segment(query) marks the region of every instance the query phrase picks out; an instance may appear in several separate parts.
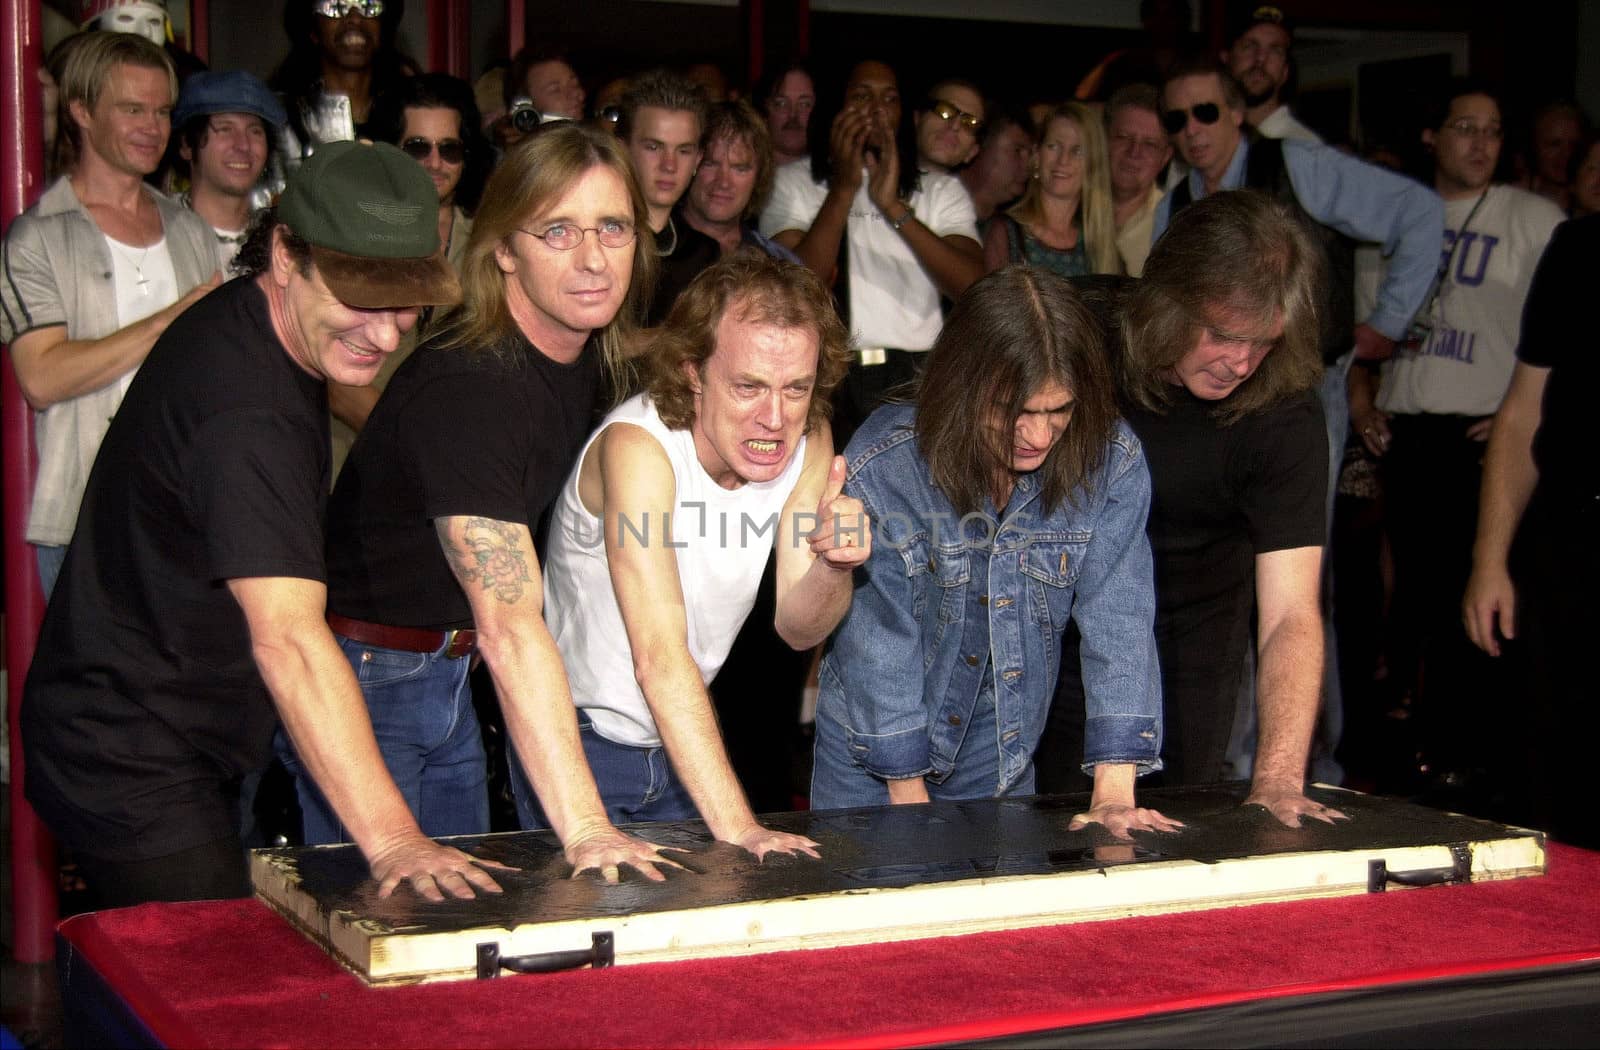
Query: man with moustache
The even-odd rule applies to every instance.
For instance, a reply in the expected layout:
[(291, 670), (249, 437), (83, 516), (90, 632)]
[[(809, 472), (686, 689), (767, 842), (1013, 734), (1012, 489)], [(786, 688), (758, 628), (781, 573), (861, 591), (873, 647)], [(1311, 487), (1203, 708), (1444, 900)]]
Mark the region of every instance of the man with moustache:
[(1261, 5), (1254, 8), (1237, 26), (1231, 36), (1231, 43), (1221, 56), (1229, 71), (1244, 89), (1245, 121), (1260, 134), (1269, 138), (1298, 140), (1321, 144), (1322, 138), (1294, 117), (1282, 98), (1282, 92), (1290, 77), (1292, 40), (1291, 27), (1283, 11), (1273, 5)]
[(649, 226), (661, 259), (660, 278), (646, 312), (646, 324), (658, 325), (689, 281), (721, 255), (717, 243), (674, 214), (702, 159), (701, 142), (710, 108), (702, 90), (678, 73), (657, 69), (631, 80), (622, 102), (621, 114), (616, 130), (627, 149), (649, 208)]
[(1107, 143), (1117, 248), (1127, 274), (1138, 277), (1149, 253), (1155, 211), (1164, 191), (1157, 185), (1157, 178), (1173, 154), (1160, 124), (1158, 92), (1148, 84), (1132, 84), (1119, 89), (1109, 99), (1105, 112)]
[(1387, 530), (1393, 554), (1394, 588), (1388, 655), (1395, 688), (1414, 694), (1418, 743), (1435, 775), (1451, 778), (1451, 790), (1519, 779), (1498, 769), (1504, 758), (1496, 714), (1511, 683), (1503, 668), (1470, 644), (1460, 622), (1457, 599), (1469, 577), (1485, 448), (1491, 425), (1511, 381), (1523, 308), (1536, 266), (1563, 214), (1555, 204), (1531, 192), (1492, 182), (1503, 142), (1502, 110), (1496, 95), (1483, 83), (1455, 79), (1445, 89), (1421, 138), (1435, 158), (1434, 188), (1445, 202), (1445, 224), (1440, 284), (1414, 325), (1420, 336), (1401, 345), (1374, 385), (1372, 371), (1358, 367), (1349, 378), (1352, 424), (1367, 448), (1382, 463)]
[(753, 222), (771, 188), (774, 166), (770, 136), (766, 124), (747, 102), (738, 100), (712, 105), (704, 141), (703, 159), (683, 203), (682, 214), (689, 225), (717, 242), (724, 256), (745, 246), (791, 262), (800, 261), (790, 250), (761, 234)]
[(403, 10), (402, 0), (291, 0), (285, 5), (283, 19), (291, 50), (268, 82), (283, 95), (290, 124), (278, 151), (282, 167), (290, 170), (322, 143), (372, 137), (367, 126), (373, 102), (394, 88), (412, 71), (394, 43)]
[(21, 391), (35, 414), (38, 469), (25, 535), (35, 548), (44, 594), (50, 596), (77, 519), (80, 500), (99, 446), (137, 369), (170, 323), (220, 281), (212, 231), (197, 215), (147, 186), (143, 179), (157, 169), (166, 150), (177, 83), (169, 59), (159, 47), (135, 33), (94, 32), (81, 38), (61, 74), (62, 129), (72, 160), (66, 171), (7, 231), (0, 263), (0, 339), (8, 344)]
[(792, 64), (780, 71), (771, 82), (769, 89), (761, 94), (760, 103), (772, 138), (775, 166), (781, 166), (804, 159), (809, 155), (808, 138), (809, 121), (816, 104), (815, 84), (809, 70), (801, 64)]
[[(584, 749), (614, 821), (704, 819), (713, 835), (762, 857), (770, 851), (815, 853), (816, 842), (759, 825), (730, 764), (707, 690), (748, 614), (769, 555), (777, 547), (776, 630), (796, 650), (814, 647), (838, 622), (851, 602), (852, 572), (871, 552), (871, 532), (859, 501), (842, 495), (845, 462), (833, 452), (826, 416), (829, 393), (846, 368), (847, 338), (822, 283), (806, 269), (753, 252), (735, 252), (702, 273), (680, 298), (653, 343), (646, 390), (611, 411), (584, 449), (555, 506), (545, 587), (551, 629), (570, 677)], [(519, 783), (519, 810), (529, 800)]]
[[(526, 770), (576, 872), (593, 867), (614, 882), (623, 863), (659, 880), (655, 847), (616, 831), (607, 821), (578, 744), (565, 674), (541, 608), (540, 557), (534, 536), (591, 424), (604, 372), (619, 376), (622, 352), (655, 266), (648, 244), (640, 246), (636, 218), (646, 213), (620, 145), (607, 131), (572, 124), (546, 129), (508, 155), (490, 179), (462, 265), (463, 301), (396, 373), (358, 439), (328, 506), (328, 623), (365, 699), (381, 765), (367, 767), (366, 776), (392, 779), (425, 835), (489, 832), (486, 759), (468, 685), (470, 657), (481, 652), (504, 710), (514, 769)], [(353, 831), (292, 733), (285, 759), (298, 774), (308, 842), (342, 841)]]
[(992, 106), (982, 129), (982, 137), (976, 158), (956, 173), (971, 198), (980, 234), (1000, 208), (1018, 199), (1026, 188), (1034, 136), (1031, 123), (1025, 110), (1011, 105)]
[(272, 215), (260, 221), (241, 255), (242, 276), (198, 302), (168, 327), (134, 380), (105, 437), (28, 676), (22, 712), (29, 799), (81, 867), (102, 906), (248, 895), (250, 890), (239, 826), (239, 782), (266, 763), (279, 717), (360, 846), (384, 897), (405, 879), (430, 900), (497, 887), (466, 855), (425, 839), (381, 769), (357, 686), (326, 625), (322, 518), (328, 483), (326, 382), (368, 383), (424, 305), (453, 302), (460, 288), (438, 251), (433, 192), (424, 172), (394, 147), (342, 143), (325, 146), (295, 174)]

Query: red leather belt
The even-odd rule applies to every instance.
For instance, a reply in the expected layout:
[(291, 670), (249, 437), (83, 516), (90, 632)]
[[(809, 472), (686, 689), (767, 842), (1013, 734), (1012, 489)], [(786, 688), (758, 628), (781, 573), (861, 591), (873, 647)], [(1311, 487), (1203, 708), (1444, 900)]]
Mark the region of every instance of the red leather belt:
[(455, 659), (471, 655), (476, 649), (476, 631), (471, 629), (441, 631), (383, 625), (354, 619), (329, 612), (326, 617), (331, 630), (347, 638), (365, 644), (409, 652), (432, 653), (442, 650), (446, 658)]

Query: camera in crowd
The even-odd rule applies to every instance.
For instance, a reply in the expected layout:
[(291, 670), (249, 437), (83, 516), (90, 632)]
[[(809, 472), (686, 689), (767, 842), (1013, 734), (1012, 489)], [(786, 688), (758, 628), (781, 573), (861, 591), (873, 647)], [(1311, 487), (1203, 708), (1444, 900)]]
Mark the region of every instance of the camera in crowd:
[(527, 96), (517, 96), (512, 101), (507, 117), (514, 128), (524, 134), (530, 133), (541, 124), (567, 120), (564, 116), (548, 113), (541, 113)]

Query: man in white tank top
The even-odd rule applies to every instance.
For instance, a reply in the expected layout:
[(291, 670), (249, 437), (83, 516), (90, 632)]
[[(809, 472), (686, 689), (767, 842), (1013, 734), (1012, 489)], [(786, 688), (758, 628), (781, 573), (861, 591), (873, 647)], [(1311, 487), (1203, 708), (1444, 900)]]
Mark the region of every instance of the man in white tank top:
[(715, 836), (762, 856), (771, 851), (814, 853), (816, 842), (760, 826), (730, 765), (707, 690), (749, 612), (770, 550), (777, 542), (777, 632), (798, 651), (819, 644), (842, 618), (850, 603), (853, 570), (871, 553), (870, 531), (859, 500), (843, 496), (844, 461), (834, 455), (825, 413), (830, 393), (845, 371), (849, 340), (819, 279), (801, 267), (752, 253), (735, 253), (702, 273), (681, 296), (651, 350), (647, 391), (612, 410), (583, 451), (556, 504), (545, 577), (546, 615), (569, 675), (584, 747), (609, 815), (615, 822), (703, 818)]

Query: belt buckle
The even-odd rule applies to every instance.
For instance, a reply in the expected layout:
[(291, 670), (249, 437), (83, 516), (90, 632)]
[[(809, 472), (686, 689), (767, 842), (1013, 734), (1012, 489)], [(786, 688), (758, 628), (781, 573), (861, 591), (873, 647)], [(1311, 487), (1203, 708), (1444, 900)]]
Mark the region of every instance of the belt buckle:
[(886, 348), (881, 347), (859, 348), (858, 353), (859, 363), (863, 366), (875, 366), (885, 364), (887, 359)]
[(445, 632), (445, 638), (443, 650), (443, 655), (448, 659), (459, 659), (468, 655), (471, 651), (471, 646), (469, 645), (459, 650), (456, 648), (460, 639), (461, 629), (451, 629)]

